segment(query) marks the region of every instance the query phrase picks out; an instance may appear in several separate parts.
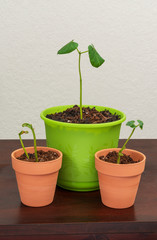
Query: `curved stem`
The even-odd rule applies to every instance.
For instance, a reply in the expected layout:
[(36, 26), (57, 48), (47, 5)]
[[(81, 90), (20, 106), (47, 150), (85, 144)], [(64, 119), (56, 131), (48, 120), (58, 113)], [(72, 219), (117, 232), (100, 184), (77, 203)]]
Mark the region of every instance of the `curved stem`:
[(28, 160), (29, 158), (29, 156), (24, 146), (21, 136), (23, 133), (27, 133), (25, 134), (29, 133), (26, 131), (22, 131), (19, 133), (19, 137), (21, 145)]
[(33, 136), (34, 140), (34, 150), (36, 162), (38, 162), (37, 148), (36, 145), (36, 138), (33, 126), (32, 125), (28, 123), (24, 123), (23, 125), (22, 123), (22, 127), (27, 127), (31, 129), (32, 131)]
[(38, 162), (37, 148), (36, 145), (36, 138), (33, 126), (32, 129), (32, 130), (34, 141), (34, 149), (36, 162)]

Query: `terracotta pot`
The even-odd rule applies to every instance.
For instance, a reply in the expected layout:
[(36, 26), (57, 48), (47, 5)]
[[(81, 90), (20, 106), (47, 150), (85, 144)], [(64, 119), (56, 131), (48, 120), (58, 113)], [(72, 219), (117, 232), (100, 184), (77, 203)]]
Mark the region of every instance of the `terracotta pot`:
[(126, 149), (122, 152), (124, 153), (131, 156), (132, 157), (134, 161), (136, 161), (140, 160), (141, 161), (133, 164), (118, 164), (110, 163), (100, 160), (99, 157), (103, 155), (105, 156), (111, 151), (115, 151), (119, 152), (120, 148), (112, 148), (110, 149), (106, 149), (96, 152), (95, 157), (95, 166), (98, 172), (99, 183), (100, 189), (101, 199), (103, 204), (109, 207), (119, 209), (131, 207), (134, 204), (139, 184), (142, 172), (144, 171), (146, 158), (145, 155), (137, 151), (129, 149)]
[[(16, 159), (24, 152), (22, 148), (15, 151), (11, 153), (12, 162), (12, 166), (15, 171), (17, 182), (21, 200), (22, 203), (28, 206), (35, 207), (40, 207), (48, 205), (53, 201), (55, 192), (58, 175), (59, 169), (61, 168), (62, 160), (62, 153), (58, 150), (52, 148), (44, 147), (37, 147), (37, 150), (41, 150), (46, 151), (50, 150), (55, 152), (58, 153), (59, 157), (55, 160), (44, 162), (28, 162)], [(27, 152), (32, 153), (34, 152), (34, 147), (27, 147), (26, 150)]]

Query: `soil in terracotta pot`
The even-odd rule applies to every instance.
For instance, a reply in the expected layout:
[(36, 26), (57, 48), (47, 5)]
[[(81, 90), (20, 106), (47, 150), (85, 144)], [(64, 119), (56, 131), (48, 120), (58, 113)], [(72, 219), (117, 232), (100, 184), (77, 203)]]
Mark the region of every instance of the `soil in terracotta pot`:
[[(98, 158), (104, 161), (112, 163), (116, 163), (117, 164), (118, 153), (115, 151), (111, 151), (113, 152), (109, 152), (106, 156), (101, 156)], [(135, 161), (129, 156), (131, 155), (122, 154), (124, 155), (120, 157), (120, 164), (131, 164), (136, 163), (141, 161), (139, 160), (140, 161)]]
[[(44, 152), (43, 150), (39, 150), (38, 152), (37, 150), (38, 158), (39, 162), (42, 162), (54, 160), (58, 158), (59, 156), (56, 152), (50, 151)], [(33, 153), (28, 153), (29, 157), (29, 159), (27, 159), (26, 155), (24, 154), (26, 153), (23, 154), (19, 157), (17, 159), (30, 162), (36, 162), (35, 158), (35, 154)]]
[(71, 123), (86, 124), (91, 124), (104, 123), (116, 121), (120, 119), (120, 116), (116, 114), (117, 113), (111, 114), (108, 110), (100, 111), (100, 112), (95, 109), (95, 106), (94, 108), (84, 107), (82, 109), (83, 114), (83, 118), (81, 121), (80, 116), (80, 108), (76, 105), (71, 108), (69, 108), (66, 110), (65, 111), (52, 114), (48, 114), (46, 117), (52, 120), (63, 122)]

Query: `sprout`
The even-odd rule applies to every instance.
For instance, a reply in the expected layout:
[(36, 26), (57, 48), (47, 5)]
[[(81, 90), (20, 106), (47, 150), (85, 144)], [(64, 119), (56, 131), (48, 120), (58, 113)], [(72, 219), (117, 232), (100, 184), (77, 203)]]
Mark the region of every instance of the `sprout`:
[(23, 127), (27, 127), (31, 129), (33, 135), (34, 141), (34, 150), (36, 162), (38, 162), (37, 150), (36, 143), (36, 138), (33, 126), (31, 124), (27, 123), (23, 123), (22, 126)]
[(123, 156), (122, 150), (123, 151), (126, 147), (126, 145), (132, 136), (136, 128), (139, 127), (140, 127), (142, 131), (143, 127), (143, 123), (144, 124), (141, 120), (137, 120), (138, 124), (136, 125), (135, 126), (135, 121), (133, 120), (128, 122), (127, 121), (126, 125), (132, 127), (130, 128), (134, 128), (133, 129), (130, 135), (122, 147), (118, 153), (118, 154), (117, 164), (120, 164), (120, 157)]
[(88, 50), (82, 52), (78, 50), (78, 43), (74, 42), (74, 40), (73, 40), (61, 48), (58, 52), (58, 54), (67, 54), (72, 52), (77, 49), (77, 51), (79, 55), (79, 63), (78, 65), (79, 69), (80, 85), (80, 115), (81, 121), (83, 117), (82, 112), (82, 81), (81, 68), (80, 64), (81, 60), (81, 54), (86, 53), (88, 52), (91, 65), (94, 67), (98, 68), (99, 67), (103, 64), (105, 60), (101, 57), (92, 44), (88, 46)]
[(28, 131), (22, 131), (19, 133), (19, 137), (20, 139), (21, 145), (24, 151), (27, 158), (28, 160), (29, 158), (29, 156), (24, 146), (21, 136), (23, 134), (28, 134)]
[[(36, 143), (36, 138), (33, 126), (31, 124), (27, 123), (23, 123), (22, 126), (22, 127), (26, 127), (30, 128), (33, 134), (34, 142), (34, 150), (36, 162), (38, 162), (37, 150)], [(27, 153), (22, 140), (21, 137), (21, 135), (25, 133), (26, 134), (29, 132), (27, 131), (21, 131), (19, 134), (20, 141), (23, 149), (28, 159), (29, 159), (28, 153)]]

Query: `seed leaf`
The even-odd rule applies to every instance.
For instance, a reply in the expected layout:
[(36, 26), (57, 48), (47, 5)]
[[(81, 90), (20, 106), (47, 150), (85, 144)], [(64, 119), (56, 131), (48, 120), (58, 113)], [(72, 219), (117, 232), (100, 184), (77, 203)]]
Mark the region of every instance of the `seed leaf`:
[(23, 130), (19, 133), (20, 135), (24, 134), (28, 134), (30, 132), (27, 131), (23, 131)]
[(73, 41), (75, 40), (73, 40), (67, 44), (60, 49), (57, 53), (58, 54), (65, 54), (73, 52), (76, 48), (77, 50), (78, 45), (79, 44)]
[(123, 153), (119, 152), (119, 156), (123, 156)]
[(97, 68), (101, 66), (104, 62), (105, 61), (99, 54), (96, 50), (94, 46), (93, 45), (89, 45), (88, 48), (90, 62), (92, 66)]
[(139, 120), (136, 121), (139, 123), (139, 128), (140, 126), (141, 130), (143, 129), (143, 125), (144, 125), (143, 121)]
[(136, 125), (134, 123), (136, 122), (133, 120), (128, 122), (127, 121), (126, 125), (131, 127), (132, 128), (136, 128)]
[(32, 125), (28, 123), (24, 123), (23, 122), (22, 127), (27, 127), (31, 129), (32, 129)]

